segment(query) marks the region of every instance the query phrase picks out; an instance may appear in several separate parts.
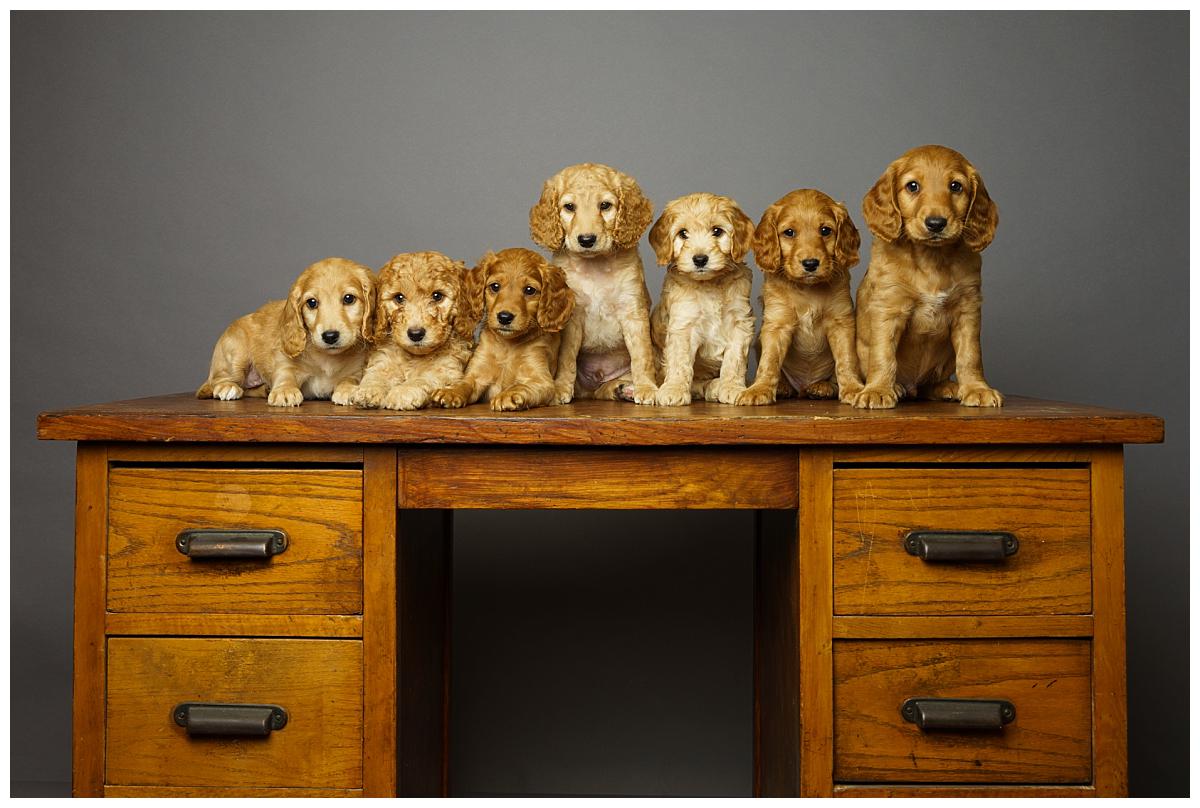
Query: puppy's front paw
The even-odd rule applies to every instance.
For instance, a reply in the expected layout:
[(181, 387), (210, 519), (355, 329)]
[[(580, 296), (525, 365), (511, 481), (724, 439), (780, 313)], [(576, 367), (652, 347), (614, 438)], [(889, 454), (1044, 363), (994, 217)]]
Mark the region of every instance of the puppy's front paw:
[[(631, 401), (637, 404), (650, 405), (656, 404), (658, 388), (651, 384), (630, 384), (626, 383), (618, 387), (617, 394), (622, 400)], [(687, 393), (690, 401), (690, 389)]]
[(863, 384), (856, 382), (852, 382), (845, 385), (838, 384), (838, 398), (842, 403), (849, 404), (853, 404), (858, 395), (863, 389)]
[(440, 406), (447, 408), (460, 408), (466, 405), (468, 396), (468, 391), (459, 386), (453, 386), (435, 390), (430, 397), (432, 402)]
[(710, 384), (706, 392), (706, 396), (707, 400), (714, 400), (720, 403), (727, 404), (735, 404), (742, 392), (746, 389), (744, 384), (739, 383), (736, 381), (721, 381), (719, 380), (714, 383)]
[(675, 382), (667, 382), (658, 388), (654, 402), (660, 406), (684, 406), (691, 404), (692, 398), (690, 386), (686, 384)]
[(862, 389), (852, 402), (854, 406), (859, 408), (886, 409), (895, 407), (899, 397), (894, 385), (884, 388), (884, 387), (868, 385)]
[(425, 391), (418, 387), (407, 385), (397, 385), (387, 392), (382, 401), (382, 408), (397, 410), (417, 410), (427, 405), (428, 399)]
[(334, 404), (341, 405), (349, 405), (353, 404), (353, 398), (359, 384), (352, 380), (345, 380), (337, 385), (331, 396), (331, 400)]
[(960, 385), (959, 389), (960, 397), (960, 402), (963, 406), (974, 407), (999, 407), (1003, 405), (1003, 396), (995, 389), (987, 386), (965, 387)]
[(740, 393), (736, 399), (735, 404), (743, 406), (757, 406), (773, 404), (776, 399), (776, 389), (770, 385), (764, 385), (754, 384)]
[(221, 382), (214, 385), (212, 389), (212, 398), (227, 401), (240, 399), (243, 395), (243, 388), (237, 384), (232, 382)]
[(300, 406), (303, 400), (303, 394), (299, 388), (291, 385), (274, 387), (269, 393), (267, 403), (272, 406), (291, 407)]
[(359, 384), (355, 389), (350, 400), (356, 407), (372, 409), (380, 407), (388, 391), (387, 385), (379, 384)]
[(569, 404), (573, 399), (574, 386), (572, 382), (567, 384), (556, 385), (556, 389), (552, 404), (559, 405)]
[(805, 391), (807, 397), (811, 399), (830, 399), (835, 398), (837, 394), (837, 390), (834, 384), (827, 380), (823, 380), (808, 385)]
[(530, 400), (523, 389), (514, 387), (501, 392), (492, 399), (490, 403), (493, 411), (516, 411), (528, 409), (530, 405)]

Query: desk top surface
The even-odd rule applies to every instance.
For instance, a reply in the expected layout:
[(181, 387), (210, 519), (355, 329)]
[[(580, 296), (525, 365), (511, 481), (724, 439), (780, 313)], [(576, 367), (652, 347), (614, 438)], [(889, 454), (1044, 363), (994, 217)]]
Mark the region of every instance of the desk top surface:
[(164, 442), (418, 444), (698, 445), (881, 444), (989, 444), (1154, 443), (1163, 440), (1163, 420), (1150, 415), (1013, 396), (1000, 408), (969, 408), (942, 402), (903, 402), (894, 410), (859, 410), (833, 401), (787, 400), (772, 406), (742, 407), (698, 402), (688, 407), (655, 407), (616, 402), (586, 401), (516, 413), (495, 413), (485, 404), (457, 410), (431, 409), (405, 413), (338, 406), (324, 401), (307, 401), (298, 409), (270, 407), (260, 398), (228, 402), (196, 399), (185, 393), (122, 401), (42, 413), (38, 420), (38, 438), (55, 440)]

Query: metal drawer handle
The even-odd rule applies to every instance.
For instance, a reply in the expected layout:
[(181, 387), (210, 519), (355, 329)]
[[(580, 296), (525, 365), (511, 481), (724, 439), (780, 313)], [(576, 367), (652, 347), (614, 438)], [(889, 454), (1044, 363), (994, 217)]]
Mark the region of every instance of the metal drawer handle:
[(974, 700), (927, 698), (909, 698), (901, 705), (901, 713), (905, 720), (916, 725), (922, 730), (977, 731), (999, 731), (1016, 717), (1015, 706), (1008, 700)]
[(288, 537), (282, 530), (239, 530), (189, 529), (178, 533), (175, 544), (180, 553), (196, 560), (253, 559), (265, 559), (284, 552), (288, 546)]
[(181, 703), (173, 709), (173, 719), (176, 724), (185, 728), (189, 736), (246, 736), (265, 737), (275, 730), (282, 730), (288, 722), (287, 713), (282, 707), (275, 705), (199, 703)]
[(1005, 532), (966, 531), (911, 531), (904, 539), (905, 550), (910, 554), (930, 563), (952, 562), (969, 563), (998, 563), (1018, 552), (1019, 543), (1014, 534)]

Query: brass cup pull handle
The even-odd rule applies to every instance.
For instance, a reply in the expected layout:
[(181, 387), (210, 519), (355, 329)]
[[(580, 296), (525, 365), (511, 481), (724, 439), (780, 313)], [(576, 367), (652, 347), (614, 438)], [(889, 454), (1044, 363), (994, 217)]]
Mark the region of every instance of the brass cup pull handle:
[(282, 530), (240, 530), (190, 529), (179, 532), (175, 544), (180, 553), (196, 560), (261, 559), (268, 559), (285, 551), (288, 546), (288, 537)]
[(922, 731), (999, 731), (1016, 717), (1015, 706), (1008, 700), (981, 700), (922, 698), (909, 698), (901, 705), (901, 713), (905, 721), (916, 724)]
[(288, 722), (288, 714), (281, 706), (273, 705), (201, 703), (188, 702), (177, 705), (171, 713), (176, 724), (185, 728), (189, 736), (238, 736), (261, 737), (269, 736), (272, 731), (282, 730)]
[(930, 563), (999, 563), (1018, 553), (1019, 543), (1014, 534), (1006, 532), (969, 531), (911, 531), (904, 537), (904, 546), (907, 553)]

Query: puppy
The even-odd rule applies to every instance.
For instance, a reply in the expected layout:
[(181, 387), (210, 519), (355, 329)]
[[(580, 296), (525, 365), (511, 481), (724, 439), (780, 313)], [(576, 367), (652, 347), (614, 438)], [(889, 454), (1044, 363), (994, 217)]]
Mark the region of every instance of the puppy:
[(756, 228), (753, 244), (756, 259), (765, 276), (762, 295), (763, 321), (759, 343), (759, 362), (754, 383), (738, 397), (737, 404), (762, 405), (795, 394), (816, 398), (839, 397), (848, 403), (862, 388), (855, 351), (855, 320), (850, 288), (850, 269), (859, 262), (860, 236), (844, 206), (818, 190), (804, 189), (790, 192), (767, 209)]
[(471, 286), (477, 314), (481, 308), (485, 313), (484, 329), (462, 380), (433, 392), (433, 402), (449, 408), (458, 408), (481, 400), (490, 401), (493, 411), (522, 410), (554, 403), (556, 394), (555, 380), (562, 330), (575, 310), (575, 298), (561, 269), (547, 262), (538, 254), (524, 248), (510, 248), (497, 253), (488, 253), (471, 272)]
[(472, 295), (467, 288), (465, 265), (437, 252), (420, 252), (396, 255), (382, 268), (376, 288), (374, 347), (370, 353), (362, 380), (352, 397), (352, 403), (360, 407), (411, 410), (428, 406), (432, 391), (460, 380), (470, 355), (479, 314)]
[(545, 182), (540, 201), (529, 211), (532, 240), (552, 252), (552, 262), (563, 269), (577, 300), (576, 316), (564, 332), (556, 384), (556, 402), (565, 404), (573, 398), (624, 399), (643, 404), (654, 404), (655, 395), (653, 351), (649, 326), (650, 301), (637, 244), (652, 218), (652, 207), (633, 178), (605, 165), (588, 163), (570, 166)]
[(208, 379), (197, 391), (197, 398), (238, 399), (244, 394), (260, 396), (266, 391), (269, 406), (299, 406), (304, 399), (331, 398), (336, 403), (347, 404), (362, 375), (372, 329), (374, 275), (369, 268), (343, 258), (327, 258), (308, 267), (293, 285), (286, 300), (269, 302), (253, 313), (234, 321), (223, 333), (214, 347)]
[(911, 150), (893, 162), (863, 199), (863, 214), (875, 237), (868, 271), (858, 290), (857, 350), (867, 384), (852, 402), (859, 407), (892, 408), (902, 396), (958, 401), (965, 406), (1002, 406), (1003, 398), (984, 378), (980, 348), (981, 286), (981, 252), (993, 241), (999, 215), (976, 168), (958, 152), (942, 146), (930, 145)]
[(668, 267), (660, 299), (651, 316), (651, 336), (659, 361), (660, 385), (655, 401), (661, 406), (689, 405), (693, 398), (732, 404), (744, 389), (748, 354), (755, 323), (749, 300), (753, 273), (743, 262), (750, 246), (754, 225), (732, 198), (699, 192), (669, 202), (648, 236), (659, 265)]

